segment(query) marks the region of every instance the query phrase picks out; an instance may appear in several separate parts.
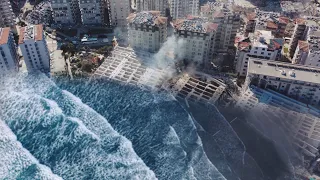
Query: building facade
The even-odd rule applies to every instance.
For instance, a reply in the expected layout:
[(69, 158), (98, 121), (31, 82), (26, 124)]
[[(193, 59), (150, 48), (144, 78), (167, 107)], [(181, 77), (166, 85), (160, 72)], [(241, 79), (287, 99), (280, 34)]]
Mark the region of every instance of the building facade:
[(271, 31), (256, 30), (255, 33), (250, 33), (249, 38), (247, 38), (241, 41), (237, 44), (236, 45), (237, 49), (236, 56), (236, 72), (237, 72), (239, 76), (246, 76), (248, 67), (249, 58), (258, 58), (266, 60), (275, 60), (279, 58), (281, 54), (282, 47), (284, 43), (284, 40), (280, 38), (274, 38)]
[(15, 16), (13, 12), (12, 6), (11, 5), (10, 0), (1, 0), (0, 3), (0, 12), (1, 16), (0, 21), (0, 27), (13, 27), (15, 24)]
[(301, 40), (305, 40), (306, 33), (307, 31), (306, 20), (301, 18), (297, 18), (296, 20), (295, 18), (295, 26), (292, 39), (291, 38), (290, 45), (290, 56), (292, 59), (296, 51), (296, 49), (298, 45), (298, 41)]
[(160, 11), (162, 16), (163, 16), (167, 15), (168, 7), (169, 7), (168, 2), (168, 0), (137, 0), (136, 2), (137, 12), (146, 11)]
[(215, 50), (218, 52), (227, 52), (228, 49), (234, 47), (235, 38), (238, 30), (240, 29), (240, 14), (233, 11), (231, 6), (218, 2), (209, 2), (203, 6), (201, 6), (201, 16), (209, 17), (207, 18), (214, 23), (218, 24), (218, 28), (216, 33)]
[(79, 5), (81, 17), (81, 21), (83, 25), (103, 25), (106, 23), (106, 19), (105, 15), (107, 12), (107, 2), (104, 0), (79, 0)]
[(44, 73), (50, 73), (50, 56), (45, 38), (44, 36), (43, 27), (42, 25), (31, 25), (33, 26), (28, 26), (20, 28), (19, 41), (19, 46), (23, 56), (26, 65), (28, 70), (28, 72), (32, 73), (35, 72), (40, 71)]
[(147, 11), (143, 12), (135, 13), (129, 15), (128, 20), (128, 27), (129, 43), (132, 48), (136, 50), (141, 50), (151, 52), (153, 53), (158, 51), (167, 38), (167, 18), (161, 16), (160, 11)]
[(199, 0), (168, 0), (169, 5), (170, 15), (173, 19), (185, 18), (187, 15), (198, 16), (199, 12)]
[(129, 16), (130, 12), (130, 1), (126, 0), (109, 0), (109, 10), (110, 24), (115, 27), (120, 27), (118, 28), (126, 29), (127, 27), (127, 22), (126, 18)]
[(74, 25), (80, 23), (81, 23), (80, 12), (79, 5), (79, 1), (77, 0), (53, 0), (51, 1), (51, 5), (53, 12), (53, 20), (55, 24), (68, 25)]
[(251, 84), (264, 89), (268, 88), (278, 92), (291, 98), (298, 100), (298, 101), (318, 107), (320, 104), (320, 70), (311, 66), (297, 65), (292, 64), (273, 61), (267, 61), (259, 59), (251, 58), (249, 61), (249, 66), (246, 81), (245, 83), (247, 87)]
[(287, 97), (274, 91), (270, 89), (262, 89), (255, 86), (250, 86), (243, 94), (235, 106), (247, 112), (252, 112), (256, 114), (264, 114), (269, 117), (271, 112), (273, 114), (273, 118), (269, 118), (269, 123), (272, 119), (272, 123), (276, 124), (277, 128), (281, 128), (286, 135), (293, 139), (292, 144), (294, 145), (306, 155), (315, 157), (318, 153), (318, 149), (317, 149), (320, 145), (320, 111), (317, 109), (307, 104), (302, 103)]
[(186, 46), (185, 51), (186, 49), (185, 57), (184, 57), (187, 63), (191, 63), (201, 67), (209, 67), (213, 59), (214, 51), (215, 36), (218, 25), (214, 23), (209, 22), (207, 18), (193, 17), (190, 16), (186, 19), (179, 19), (173, 22), (175, 34), (178, 38), (184, 39)]
[(17, 51), (12, 32), (11, 32), (9, 27), (5, 28), (0, 28), (0, 75), (5, 73), (14, 71), (18, 71), (19, 63), (19, 58), (17, 54)]

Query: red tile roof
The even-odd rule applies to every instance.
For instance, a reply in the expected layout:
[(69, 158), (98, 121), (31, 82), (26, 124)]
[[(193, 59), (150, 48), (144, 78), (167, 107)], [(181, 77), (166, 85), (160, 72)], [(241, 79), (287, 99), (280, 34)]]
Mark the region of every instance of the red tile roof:
[(306, 21), (305, 19), (301, 18), (297, 18), (296, 20), (295, 18), (295, 23), (299, 25), (304, 25)]
[(279, 19), (279, 23), (284, 24), (288, 24), (290, 20), (289, 18), (284, 16), (280, 16)]
[(41, 24), (39, 25), (35, 25), (35, 29), (36, 27), (35, 32), (37, 34), (33, 35), (36, 37), (34, 37), (35, 41), (39, 41), (43, 40), (43, 25)]
[(224, 13), (220, 11), (216, 11), (212, 16), (214, 18), (224, 17)]
[(6, 44), (8, 41), (8, 40), (10, 33), (10, 28), (6, 27), (8, 28), (2, 28), (2, 30), (0, 32), (1, 33), (0, 36), (0, 45)]
[(18, 44), (20, 44), (24, 43), (24, 37), (25, 27), (21, 27), (20, 30), (19, 35), (19, 39)]
[(308, 52), (309, 50), (309, 43), (307, 41), (303, 41), (299, 40), (298, 43), (299, 49), (305, 52)]
[(256, 13), (251, 13), (247, 15), (247, 19), (250, 21), (255, 20), (256, 16)]
[(279, 26), (275, 23), (271, 21), (268, 21), (267, 24), (267, 28), (272, 29), (277, 29), (278, 27)]

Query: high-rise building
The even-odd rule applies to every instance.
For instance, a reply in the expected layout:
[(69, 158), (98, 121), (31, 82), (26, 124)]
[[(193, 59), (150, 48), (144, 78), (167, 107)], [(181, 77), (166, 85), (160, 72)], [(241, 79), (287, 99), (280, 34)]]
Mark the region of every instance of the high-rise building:
[(218, 25), (214, 23), (209, 22), (207, 18), (194, 17), (190, 16), (186, 19), (179, 19), (173, 22), (175, 33), (178, 38), (184, 39), (186, 48), (185, 49), (185, 59), (190, 63), (204, 67), (209, 67), (211, 62), (213, 59), (214, 48), (215, 36)]
[(168, 5), (168, 0), (137, 0), (136, 4), (138, 13), (139, 12), (144, 11), (160, 11), (162, 16), (166, 15), (166, 12), (169, 6)]
[(105, 14), (107, 11), (107, 4), (105, 0), (79, 0), (79, 5), (81, 16), (81, 21), (83, 25), (104, 25), (105, 22), (106, 24), (106, 19)]
[(173, 19), (184, 18), (188, 15), (197, 16), (198, 16), (199, 10), (199, 0), (168, 0), (169, 5), (170, 15)]
[(119, 27), (123, 29), (126, 29), (127, 27), (127, 22), (126, 18), (129, 16), (130, 12), (130, 1), (126, 0), (109, 0), (109, 5), (110, 11), (109, 9), (110, 15), (109, 14), (110, 20), (110, 24), (115, 27)]
[(248, 38), (245, 39), (241, 41), (236, 45), (237, 49), (236, 56), (236, 72), (237, 72), (239, 76), (246, 76), (248, 67), (248, 62), (250, 57), (258, 58), (266, 60), (276, 60), (280, 57), (282, 48), (285, 41), (281, 38), (274, 38), (271, 31), (258, 30), (254, 32), (256, 33), (250, 33)]
[(1, 16), (0, 21), (0, 27), (13, 27), (15, 22), (15, 16), (13, 12), (12, 6), (11, 5), (10, 0), (1, 0), (0, 3), (0, 12)]
[(130, 14), (128, 18), (128, 27), (129, 43), (132, 48), (136, 50), (141, 50), (151, 52), (157, 52), (160, 48), (162, 44), (166, 41), (167, 37), (167, 18), (160, 15), (160, 11), (143, 11), (145, 12), (134, 13)]
[(230, 5), (217, 2), (213, 3), (209, 2), (203, 6), (201, 6), (201, 16), (204, 16), (209, 18), (212, 22), (217, 24), (219, 25), (216, 33), (215, 50), (218, 52), (227, 52), (228, 49), (234, 47), (235, 38), (238, 30), (239, 30), (240, 26), (240, 14), (233, 11), (231, 6)]
[(79, 1), (77, 0), (63, 0), (65, 1), (57, 0), (51, 0), (51, 5), (53, 12), (53, 19), (54, 23), (58, 24), (67, 25), (72, 25), (76, 24), (81, 23), (80, 12), (79, 5)]
[(31, 25), (33, 26), (28, 26), (20, 28), (19, 41), (19, 46), (21, 50), (24, 60), (28, 70), (28, 72), (33, 72), (40, 71), (44, 73), (49, 73), (50, 71), (50, 56), (45, 38), (44, 36), (43, 27), (42, 25)]
[(320, 106), (320, 69), (309, 66), (299, 65), (274, 61), (267, 61), (262, 59), (250, 58), (249, 62), (247, 75), (245, 85), (246, 88), (250, 85), (254, 85), (263, 89), (271, 89), (292, 98), (304, 103), (316, 106)]
[(5, 28), (0, 28), (0, 74), (12, 71), (17, 71), (19, 66), (19, 59), (17, 53), (16, 45), (15, 44), (13, 35), (9, 27)]

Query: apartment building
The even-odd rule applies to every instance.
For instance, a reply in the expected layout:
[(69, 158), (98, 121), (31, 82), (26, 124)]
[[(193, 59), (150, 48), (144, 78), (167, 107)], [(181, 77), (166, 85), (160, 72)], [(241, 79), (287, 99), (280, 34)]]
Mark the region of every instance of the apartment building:
[[(306, 155), (315, 157), (318, 153), (318, 149), (317, 149), (320, 145), (320, 111), (317, 109), (307, 104), (302, 103), (276, 92), (270, 89), (262, 89), (255, 86), (250, 86), (243, 94), (235, 106), (247, 112), (252, 112), (263, 116), (268, 117), (268, 121), (264, 122), (270, 122), (275, 125), (279, 128), (287, 135), (293, 138), (292, 144), (294, 145)], [(272, 117), (270, 117), (270, 113), (272, 113)]]
[(285, 41), (281, 38), (274, 38), (271, 31), (259, 30), (258, 30), (253, 33), (250, 33), (248, 38), (245, 38), (236, 44), (237, 50), (235, 60), (236, 58), (236, 72), (237, 72), (239, 76), (246, 76), (248, 67), (249, 59), (250, 57), (258, 58), (266, 60), (276, 60), (280, 57), (282, 48)]
[(174, 28), (174, 32), (177, 37), (185, 40), (186, 44), (186, 48), (185, 59), (187, 63), (191, 63), (204, 68), (209, 67), (213, 59), (215, 36), (218, 25), (214, 23), (209, 22), (207, 18), (195, 17), (190, 16), (186, 19), (179, 19), (173, 22)]
[(163, 83), (167, 78), (166, 72), (162, 70), (150, 67), (143, 62), (148, 61), (145, 59), (151, 59), (152, 55), (153, 54), (149, 53), (137, 54), (138, 52), (129, 47), (127, 48), (116, 46), (114, 50), (112, 51), (112, 55), (108, 56), (99, 68), (94, 72), (93, 78), (100, 79), (110, 79), (118, 81), (124, 83), (129, 84), (136, 85), (140, 87), (146, 87), (154, 89), (160, 88)]
[(79, 5), (79, 1), (77, 0), (51, 0), (51, 5), (53, 12), (53, 20), (55, 24), (68, 25), (73, 25), (81, 23), (80, 12)]
[(314, 68), (310, 66), (298, 65), (288, 63), (284, 63), (275, 61), (267, 61), (260, 59), (250, 58), (249, 63), (247, 77), (245, 83), (247, 87), (250, 84), (264, 89), (267, 88), (271, 89), (301, 102), (315, 106), (320, 106), (320, 71), (318, 68)]
[(160, 11), (162, 16), (166, 16), (169, 7), (168, 0), (137, 0), (136, 2), (137, 12), (148, 11)]
[(14, 71), (18, 71), (19, 63), (19, 59), (17, 53), (16, 45), (15, 44), (13, 35), (9, 27), (5, 28), (0, 28), (0, 71), (0, 75), (1, 75), (8, 72)]
[(203, 6), (201, 6), (201, 16), (208, 17), (211, 22), (218, 24), (218, 28), (216, 32), (215, 46), (215, 50), (218, 52), (227, 52), (228, 49), (234, 47), (235, 38), (238, 30), (240, 29), (240, 14), (233, 11), (231, 6), (230, 5), (218, 2), (209, 2)]
[(127, 29), (127, 19), (125, 19), (129, 16), (130, 12), (130, 1), (124, 0), (109, 0), (109, 8), (110, 8), (109, 12), (110, 20), (110, 24), (115, 27), (118, 27), (122, 29)]
[(199, 12), (199, 0), (168, 0), (169, 5), (170, 15), (173, 19), (185, 18), (187, 15), (198, 16)]
[(249, 12), (251, 13), (248, 12), (241, 16), (243, 24), (244, 24), (243, 26), (243, 30), (246, 37), (249, 33), (253, 33), (255, 31), (256, 21), (256, 13), (254, 12)]
[(171, 86), (170, 91), (173, 95), (179, 98), (186, 99), (187, 99), (194, 102), (209, 103), (213, 104), (218, 100), (225, 90), (226, 89), (226, 85), (220, 81), (214, 78), (209, 75), (202, 73), (198, 72), (192, 75), (186, 74), (185, 74), (178, 78), (178, 80)]
[(291, 20), (287, 17), (280, 15), (280, 13), (272, 12), (258, 11), (254, 14), (256, 14), (255, 18), (256, 16), (255, 30), (267, 30), (272, 32), (275, 37), (283, 37), (285, 33), (286, 28), (290, 21)]
[(298, 42), (296, 50), (292, 59), (292, 63), (302, 64), (311, 66), (315, 66), (319, 67), (320, 65), (320, 26), (313, 20), (308, 20), (307, 18), (306, 25), (306, 34), (304, 40), (298, 40)]
[(130, 14), (128, 18), (127, 17), (128, 23), (128, 27), (129, 43), (132, 48), (136, 50), (148, 51), (153, 53), (158, 51), (161, 47), (162, 44), (166, 41), (167, 37), (167, 17), (162, 17), (160, 11), (143, 11), (145, 12), (134, 13)]
[(23, 56), (28, 72), (32, 73), (35, 72), (40, 71), (44, 73), (49, 73), (50, 71), (50, 56), (45, 38), (44, 36), (43, 27), (42, 25), (30, 25), (32, 26), (28, 26), (20, 28), (19, 41), (19, 46)]
[(1, 16), (0, 21), (0, 27), (13, 27), (15, 24), (15, 16), (13, 12), (12, 6), (11, 5), (10, 0), (1, 0), (0, 3), (0, 12)]
[(107, 2), (104, 0), (79, 0), (79, 7), (81, 15), (81, 21), (83, 25), (103, 25), (106, 23), (106, 19), (105, 15), (107, 12)]
[(290, 42), (290, 56), (292, 59), (296, 51), (296, 49), (298, 45), (298, 41), (301, 40), (305, 40), (305, 38), (307, 30), (306, 20), (302, 18), (299, 18), (295, 19), (295, 26), (292, 38)]

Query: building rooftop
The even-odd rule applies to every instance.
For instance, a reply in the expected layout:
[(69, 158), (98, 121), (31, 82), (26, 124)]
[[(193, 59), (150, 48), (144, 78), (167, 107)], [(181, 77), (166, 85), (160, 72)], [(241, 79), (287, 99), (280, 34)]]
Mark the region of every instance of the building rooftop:
[(316, 68), (309, 66), (295, 64), (285, 63), (274, 61), (267, 61), (259, 59), (253, 58), (249, 58), (248, 74), (258, 74), (264, 76), (270, 76), (283, 79), (287, 79), (307, 82), (320, 84), (320, 70)]
[(10, 33), (10, 28), (8, 27), (6, 28), (0, 28), (0, 45), (6, 44), (8, 41), (8, 40)]
[(218, 24), (213, 23), (209, 22), (206, 18), (196, 17), (190, 16), (186, 19), (180, 19), (176, 20), (173, 24), (175, 29), (177, 30), (181, 30), (194, 32), (203, 33), (209, 33), (217, 30), (218, 26)]
[(23, 44), (25, 42), (23, 41), (30, 40), (39, 41), (43, 40), (43, 26), (41, 25), (30, 25), (32, 26), (21, 27), (20, 29), (19, 40), (19, 44)]
[(309, 52), (309, 45), (308, 41), (304, 41), (300, 40), (298, 42), (299, 50), (306, 52)]
[(131, 23), (139, 25), (141, 24), (144, 25), (155, 26), (163, 24), (166, 24), (167, 20), (167, 18), (161, 16), (161, 12), (159, 11), (142, 11), (144, 12), (134, 13), (130, 14), (127, 18), (128, 22)]

